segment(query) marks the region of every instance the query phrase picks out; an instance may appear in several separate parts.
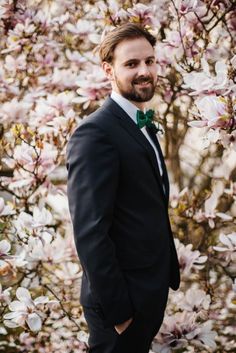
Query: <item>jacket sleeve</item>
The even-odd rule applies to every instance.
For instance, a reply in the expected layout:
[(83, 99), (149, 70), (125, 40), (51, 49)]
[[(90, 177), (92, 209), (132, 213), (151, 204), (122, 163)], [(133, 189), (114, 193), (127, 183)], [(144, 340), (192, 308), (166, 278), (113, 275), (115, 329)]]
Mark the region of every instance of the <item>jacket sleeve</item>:
[(68, 143), (67, 152), (68, 181), (67, 188), (70, 212), (73, 225), (76, 249), (82, 266), (89, 280), (92, 291), (98, 300), (102, 310), (104, 319), (104, 326), (107, 327), (122, 323), (132, 317), (134, 311), (125, 280), (117, 262), (114, 244), (109, 236), (109, 229), (112, 223), (114, 206), (118, 184), (119, 170), (119, 158), (118, 153), (112, 145), (107, 135), (96, 124), (89, 122), (84, 122), (75, 132)]

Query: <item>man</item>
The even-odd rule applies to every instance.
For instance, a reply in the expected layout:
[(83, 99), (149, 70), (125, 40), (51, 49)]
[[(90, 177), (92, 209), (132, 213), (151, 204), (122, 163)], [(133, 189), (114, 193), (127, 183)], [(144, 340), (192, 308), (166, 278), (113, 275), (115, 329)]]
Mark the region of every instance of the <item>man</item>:
[(100, 56), (103, 69), (112, 86), (112, 94), (98, 110), (85, 119), (75, 132), (69, 141), (67, 153), (69, 205), (73, 224), (76, 248), (83, 268), (82, 288), (80, 297), (89, 331), (89, 353), (148, 353), (152, 341), (162, 323), (168, 295), (169, 286), (176, 290), (179, 285), (179, 266), (170, 226), (168, 212), (169, 183), (163, 157), (155, 132), (155, 126), (151, 120), (152, 112), (143, 113), (146, 108), (146, 103), (153, 97), (157, 80), (156, 60), (154, 51), (155, 39), (149, 32), (137, 25), (131, 23), (120, 26), (107, 34), (100, 47)]

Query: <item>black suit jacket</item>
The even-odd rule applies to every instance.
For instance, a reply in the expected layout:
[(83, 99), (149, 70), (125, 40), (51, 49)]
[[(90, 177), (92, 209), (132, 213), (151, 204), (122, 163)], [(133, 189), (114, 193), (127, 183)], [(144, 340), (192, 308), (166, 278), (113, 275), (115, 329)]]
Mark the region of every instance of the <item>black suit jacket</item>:
[(155, 265), (158, 280), (153, 283), (154, 288), (158, 283), (164, 292), (170, 286), (176, 290), (179, 285), (179, 266), (168, 215), (169, 183), (162, 156), (166, 194), (164, 193), (155, 153), (149, 142), (137, 126), (121, 107), (109, 97), (102, 107), (85, 119), (72, 135), (67, 148), (68, 188), (68, 195), (69, 205), (74, 232), (75, 243), (83, 271), (81, 295), (81, 304), (92, 306), (100, 313), (106, 327), (121, 323), (133, 316), (135, 310), (133, 296), (139, 296), (143, 293), (131, 293), (132, 285), (128, 283), (125, 274), (145, 269), (144, 276), (140, 276), (140, 281), (145, 281), (145, 271)]

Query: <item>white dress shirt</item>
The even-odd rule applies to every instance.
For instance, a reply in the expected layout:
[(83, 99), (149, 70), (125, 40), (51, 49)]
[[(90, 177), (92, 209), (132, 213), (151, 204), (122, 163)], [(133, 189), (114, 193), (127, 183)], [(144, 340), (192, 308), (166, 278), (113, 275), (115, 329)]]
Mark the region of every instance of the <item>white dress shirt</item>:
[[(124, 110), (135, 123), (136, 124), (137, 124), (137, 120), (136, 117), (137, 111), (139, 110), (137, 106), (136, 106), (128, 100), (116, 92), (114, 91), (112, 91), (111, 96), (112, 99)], [(162, 177), (163, 173), (163, 172), (160, 159), (159, 154), (156, 147), (154, 143), (150, 137), (145, 127), (144, 125), (144, 127), (140, 129), (143, 133), (153, 148), (156, 155), (157, 162), (159, 167), (159, 170)]]

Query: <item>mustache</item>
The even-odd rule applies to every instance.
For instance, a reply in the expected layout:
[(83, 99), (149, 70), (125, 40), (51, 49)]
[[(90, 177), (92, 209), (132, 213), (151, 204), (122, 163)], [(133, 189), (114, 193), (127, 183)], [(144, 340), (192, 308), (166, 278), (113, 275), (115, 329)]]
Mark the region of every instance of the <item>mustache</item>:
[(138, 78), (132, 81), (133, 84), (148, 83), (153, 83), (153, 79), (149, 77), (142, 77)]

